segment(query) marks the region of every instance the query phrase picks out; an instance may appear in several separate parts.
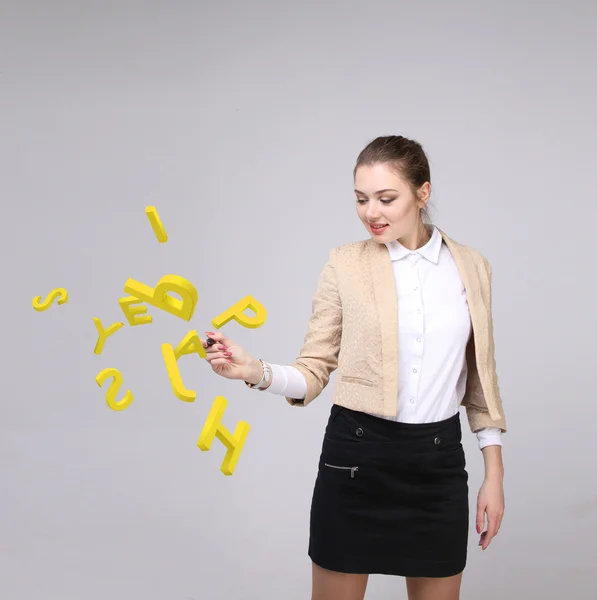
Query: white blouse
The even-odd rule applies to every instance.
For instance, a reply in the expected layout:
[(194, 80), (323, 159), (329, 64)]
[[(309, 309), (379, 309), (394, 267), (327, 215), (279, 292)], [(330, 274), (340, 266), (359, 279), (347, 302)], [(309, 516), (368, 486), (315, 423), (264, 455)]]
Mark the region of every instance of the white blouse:
[[(467, 367), (465, 352), (472, 328), (465, 290), (455, 262), (439, 231), (434, 226), (431, 238), (422, 248), (412, 251), (396, 241), (386, 242), (391, 257), (398, 295), (399, 373), (397, 413), (392, 420), (409, 423), (426, 423), (447, 419), (458, 412), (466, 389)], [(306, 397), (306, 380), (296, 368), (269, 363), (272, 369), (272, 381), (266, 392), (298, 399)], [(489, 445), (502, 445), (501, 428), (487, 427), (476, 432), (480, 449)]]

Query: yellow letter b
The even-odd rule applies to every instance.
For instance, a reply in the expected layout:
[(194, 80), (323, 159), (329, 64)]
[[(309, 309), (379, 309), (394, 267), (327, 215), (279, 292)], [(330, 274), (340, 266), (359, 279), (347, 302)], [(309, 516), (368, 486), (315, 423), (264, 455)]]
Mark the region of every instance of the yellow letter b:
[[(190, 321), (197, 303), (198, 297), (197, 291), (191, 282), (184, 278), (176, 275), (165, 275), (160, 280), (154, 289), (140, 282), (130, 278), (125, 282), (124, 291), (149, 304), (187, 321)], [(180, 300), (172, 296), (172, 293), (178, 294), (181, 298)]]

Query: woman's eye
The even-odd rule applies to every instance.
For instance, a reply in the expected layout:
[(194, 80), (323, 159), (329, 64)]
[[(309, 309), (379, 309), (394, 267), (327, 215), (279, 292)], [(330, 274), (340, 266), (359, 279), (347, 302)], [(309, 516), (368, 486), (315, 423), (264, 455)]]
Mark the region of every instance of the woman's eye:
[[(381, 202), (385, 204), (388, 204), (394, 201), (394, 198), (390, 199), (380, 199)], [(357, 203), (362, 204), (367, 201), (364, 199), (357, 199)]]

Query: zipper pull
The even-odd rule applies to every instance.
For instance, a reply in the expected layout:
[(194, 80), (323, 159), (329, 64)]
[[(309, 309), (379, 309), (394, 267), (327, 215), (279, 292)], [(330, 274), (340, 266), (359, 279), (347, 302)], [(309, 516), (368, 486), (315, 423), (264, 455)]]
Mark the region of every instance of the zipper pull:
[(358, 471), (358, 467), (355, 467), (351, 468), (351, 478), (354, 479), (355, 477), (354, 473), (356, 472), (354, 471)]

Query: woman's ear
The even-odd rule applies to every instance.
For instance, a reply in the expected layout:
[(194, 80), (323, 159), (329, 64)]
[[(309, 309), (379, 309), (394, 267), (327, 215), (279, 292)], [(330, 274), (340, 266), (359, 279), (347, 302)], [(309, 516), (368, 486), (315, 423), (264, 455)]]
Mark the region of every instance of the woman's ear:
[(419, 201), (419, 207), (424, 208), (429, 199), (431, 191), (431, 186), (430, 182), (425, 182), (418, 190), (417, 194)]

